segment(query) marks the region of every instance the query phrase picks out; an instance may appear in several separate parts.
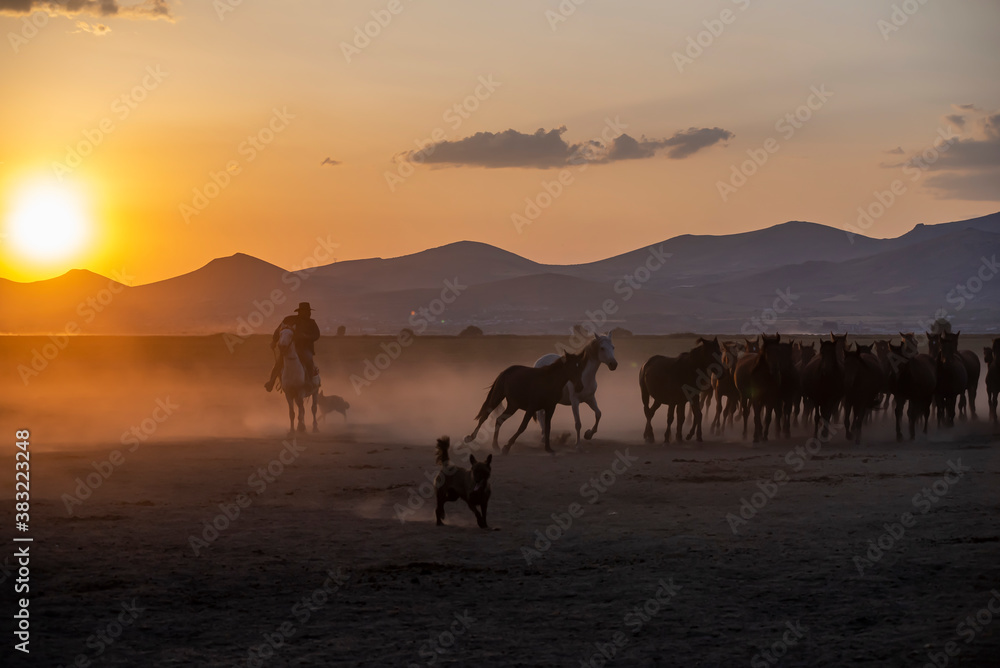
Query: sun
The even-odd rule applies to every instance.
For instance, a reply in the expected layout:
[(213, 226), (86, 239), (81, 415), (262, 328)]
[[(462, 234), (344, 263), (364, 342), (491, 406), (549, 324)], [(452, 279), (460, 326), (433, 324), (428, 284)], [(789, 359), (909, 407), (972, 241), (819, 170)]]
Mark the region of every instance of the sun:
[(88, 243), (92, 230), (83, 197), (72, 187), (59, 184), (43, 183), (29, 186), (15, 196), (9, 215), (6, 236), (13, 250), (27, 259), (43, 262), (56, 262), (69, 259), (79, 254)]

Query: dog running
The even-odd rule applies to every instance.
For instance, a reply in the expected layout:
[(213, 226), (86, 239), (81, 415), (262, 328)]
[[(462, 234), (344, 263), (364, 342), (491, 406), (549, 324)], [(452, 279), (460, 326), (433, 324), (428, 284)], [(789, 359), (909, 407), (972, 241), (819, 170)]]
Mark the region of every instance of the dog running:
[(435, 479), (435, 487), (437, 491), (436, 524), (442, 526), (445, 515), (444, 504), (461, 499), (466, 502), (475, 515), (480, 528), (489, 529), (487, 522), (487, 506), (491, 493), (490, 482), (492, 454), (488, 455), (484, 462), (477, 461), (474, 455), (470, 454), (471, 470), (451, 464), (449, 458), (450, 439), (446, 436), (437, 440), (436, 462), (442, 467)]

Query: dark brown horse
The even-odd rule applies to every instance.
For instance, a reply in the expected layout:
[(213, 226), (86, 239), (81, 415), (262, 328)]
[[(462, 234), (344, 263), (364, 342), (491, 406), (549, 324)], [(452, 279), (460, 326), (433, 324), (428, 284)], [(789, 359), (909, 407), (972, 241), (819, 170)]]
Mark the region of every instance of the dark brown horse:
[(584, 355), (567, 353), (563, 357), (549, 365), (539, 368), (516, 365), (509, 367), (500, 373), (492, 385), (477, 416), (478, 424), (472, 433), (464, 439), (466, 443), (475, 439), (482, 425), (502, 402), (507, 401), (504, 410), (497, 418), (492, 440), (493, 449), (498, 450), (498, 437), (500, 428), (505, 421), (519, 410), (524, 410), (525, 414), (521, 424), (502, 449), (503, 454), (507, 454), (518, 436), (522, 433), (533, 416), (539, 411), (544, 411), (545, 422), (543, 430), (545, 451), (553, 452), (550, 446), (551, 418), (567, 383), (572, 383), (575, 390), (580, 393), (583, 389), (581, 377), (584, 365)]
[[(722, 357), (717, 337), (711, 340), (699, 338), (695, 347), (690, 351), (675, 357), (656, 355), (649, 358), (640, 369), (639, 382), (646, 423), (644, 434), (645, 441), (651, 444), (655, 440), (652, 424), (653, 417), (660, 406), (666, 404), (671, 412), (676, 408), (678, 417), (677, 440), (681, 440), (685, 404), (691, 404), (694, 423), (688, 439), (696, 432), (698, 442), (702, 441), (702, 417), (700, 405), (700, 397), (706, 383), (710, 383), (712, 374), (722, 369), (718, 361)], [(670, 430), (669, 425), (663, 441), (670, 442)], [(650, 406), (650, 397), (654, 401)]]
[[(740, 395), (735, 383), (734, 372), (739, 356), (739, 345), (733, 342), (725, 342), (723, 346), (721, 361), (722, 372), (713, 376), (713, 387), (716, 405), (716, 412), (711, 426), (714, 433), (723, 433), (726, 424), (732, 424), (733, 417), (740, 402)], [(722, 398), (726, 398), (725, 411), (722, 402)]]
[(793, 349), (793, 358), (795, 367), (795, 371), (798, 379), (798, 391), (793, 408), (793, 424), (797, 426), (799, 421), (800, 414), (803, 414), (803, 420), (807, 420), (811, 417), (812, 409), (812, 403), (804, 395), (802, 387), (802, 380), (805, 369), (811, 361), (815, 358), (816, 353), (815, 342), (808, 345), (797, 343)]
[[(978, 357), (972, 350), (957, 350), (958, 357), (965, 368), (967, 380), (966, 390), (958, 397), (958, 413), (961, 419), (965, 419), (967, 406), (972, 420), (977, 419), (976, 410), (976, 401), (981, 371), (981, 365)], [(946, 336), (955, 336), (957, 346), (957, 340), (961, 332), (952, 335), (949, 329), (940, 333), (928, 333), (928, 348), (932, 357), (936, 357), (941, 350), (941, 337)]]
[(844, 372), (844, 421), (848, 441), (854, 436), (855, 444), (860, 444), (862, 427), (872, 410), (879, 402), (879, 397), (884, 388), (885, 382), (881, 364), (876, 356), (872, 354), (872, 346), (855, 345), (854, 350), (845, 351)]
[[(782, 406), (782, 376), (781, 372), (785, 356), (784, 350), (780, 348), (780, 333), (774, 336), (762, 335), (760, 353), (749, 353), (738, 361), (734, 374), (736, 384), (740, 393), (743, 422), (743, 438), (746, 438), (750, 410), (754, 412), (754, 425), (753, 442), (767, 441), (772, 415), (777, 413), (780, 421)], [(790, 349), (788, 358), (790, 362)]]
[(992, 343), (992, 347), (984, 347), (984, 360), (987, 366), (986, 383), (990, 418), (994, 424), (998, 424), (998, 396), (1000, 396), (1000, 338), (995, 338)]
[(828, 435), (831, 421), (844, 394), (844, 380), (843, 367), (837, 356), (838, 345), (836, 341), (820, 341), (819, 354), (811, 360), (804, 370), (802, 377), (803, 394), (815, 411), (814, 430), (814, 438), (819, 434), (819, 428), (822, 420), (824, 437)]
[(936, 399), (939, 426), (943, 422), (946, 427), (954, 426), (956, 411), (956, 400), (967, 391), (968, 379), (965, 365), (958, 352), (958, 335), (945, 332), (940, 335), (939, 342), (939, 351), (936, 356), (937, 372), (937, 380)]
[(926, 434), (937, 382), (936, 377), (936, 363), (929, 355), (917, 352), (915, 337), (908, 339), (904, 334), (904, 341), (898, 346), (889, 343), (890, 376), (888, 383), (894, 397), (894, 409), (897, 441), (902, 440), (901, 422), (904, 406), (908, 405), (907, 410), (910, 440), (914, 440), (916, 423), (922, 417), (924, 421), (923, 433)]

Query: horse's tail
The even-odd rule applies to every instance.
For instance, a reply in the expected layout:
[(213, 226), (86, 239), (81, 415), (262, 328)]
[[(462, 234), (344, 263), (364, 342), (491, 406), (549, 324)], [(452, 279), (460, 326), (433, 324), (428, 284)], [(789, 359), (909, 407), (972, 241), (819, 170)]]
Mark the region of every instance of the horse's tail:
[(506, 372), (502, 372), (496, 379), (490, 388), (487, 396), (481, 408), (476, 416), (475, 420), (486, 420), (504, 399), (504, 393), (502, 381)]
[(436, 463), (441, 466), (444, 467), (449, 465), (449, 456), (450, 438), (447, 436), (443, 436), (437, 440), (436, 453)]

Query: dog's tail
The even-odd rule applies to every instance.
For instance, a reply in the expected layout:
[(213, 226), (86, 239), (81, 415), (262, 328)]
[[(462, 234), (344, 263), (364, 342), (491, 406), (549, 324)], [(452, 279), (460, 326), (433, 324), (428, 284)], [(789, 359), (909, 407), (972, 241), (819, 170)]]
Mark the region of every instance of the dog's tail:
[(475, 418), (478, 421), (486, 420), (505, 398), (502, 379), (503, 380), (506, 372), (502, 372), (496, 379), (490, 388), (487, 396), (481, 408)]
[(447, 436), (443, 436), (437, 440), (436, 453), (436, 463), (444, 468), (449, 465), (449, 456), (450, 438)]

